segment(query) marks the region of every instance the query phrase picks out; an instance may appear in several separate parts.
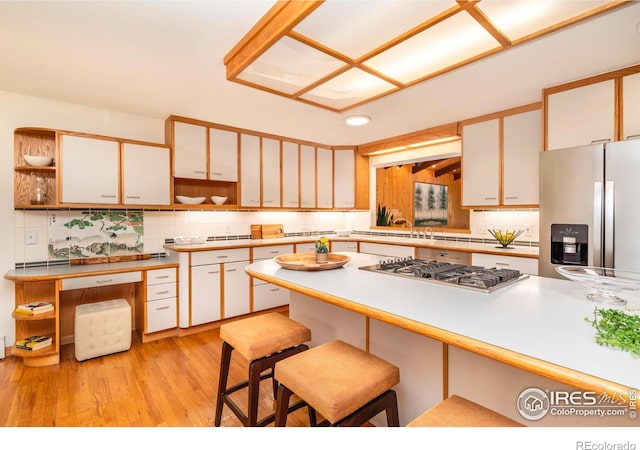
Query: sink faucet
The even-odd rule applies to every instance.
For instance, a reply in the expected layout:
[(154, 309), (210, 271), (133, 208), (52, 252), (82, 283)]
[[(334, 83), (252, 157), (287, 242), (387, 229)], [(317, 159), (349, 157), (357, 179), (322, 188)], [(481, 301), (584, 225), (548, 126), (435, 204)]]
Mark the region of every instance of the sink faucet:
[(427, 227), (424, 229), (424, 233), (423, 235), (424, 239), (427, 239), (427, 232), (429, 232), (429, 240), (433, 240), (433, 231), (432, 227)]
[(412, 238), (413, 238), (413, 227), (412, 223), (405, 218), (397, 218), (392, 221), (392, 224), (398, 224), (402, 223), (407, 224), (410, 228), (410, 233), (409, 237)]

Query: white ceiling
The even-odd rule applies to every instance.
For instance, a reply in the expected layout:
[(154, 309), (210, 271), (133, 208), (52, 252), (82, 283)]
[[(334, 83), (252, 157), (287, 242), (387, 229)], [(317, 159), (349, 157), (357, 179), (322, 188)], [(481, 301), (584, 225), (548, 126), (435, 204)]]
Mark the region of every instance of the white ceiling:
[[(203, 1), (0, 1), (0, 90), (15, 92), (162, 119), (172, 114), (332, 145), (362, 144), (541, 100), (541, 90), (546, 87), (640, 63), (640, 2), (514, 48), (346, 112), (336, 113), (227, 81), (222, 58), (273, 4), (273, 0), (211, 0)], [(350, 114), (367, 114), (373, 121), (366, 127), (348, 128), (341, 119)], [(389, 0), (397, 3), (434, 0)], [(329, 0), (334, 1), (360, 1), (366, 8), (366, 0)], [(336, 17), (336, 27), (347, 26)]]

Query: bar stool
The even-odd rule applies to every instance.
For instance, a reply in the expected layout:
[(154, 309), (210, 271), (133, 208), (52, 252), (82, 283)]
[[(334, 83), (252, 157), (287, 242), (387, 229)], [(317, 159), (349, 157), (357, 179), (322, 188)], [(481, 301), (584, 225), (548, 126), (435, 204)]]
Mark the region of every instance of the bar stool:
[(456, 395), (452, 395), (425, 412), (406, 426), (411, 427), (522, 427), (523, 425), (496, 412), (462, 397)]
[[(273, 377), (273, 370), (276, 363), (308, 349), (305, 343), (311, 340), (311, 331), (303, 325), (279, 313), (269, 313), (224, 324), (220, 328), (220, 336), (223, 340), (215, 418), (215, 426), (220, 426), (223, 407), (225, 403), (240, 420), (244, 426), (264, 426), (274, 421), (275, 414), (273, 413), (258, 421), (258, 402), (260, 382), (265, 379)], [(241, 355), (249, 361), (249, 370), (248, 379), (231, 387), (227, 388), (228, 377), (232, 353), (234, 349)], [(247, 414), (230, 398), (231, 394), (248, 386), (248, 401)], [(273, 379), (273, 392), (275, 397), (277, 390), (277, 381)], [(305, 404), (299, 402), (291, 408), (291, 412)]]
[[(379, 358), (344, 342), (336, 340), (318, 346), (279, 362), (275, 365), (275, 376), (279, 384), (277, 399), (275, 426), (286, 426), (290, 396), (295, 394), (310, 407), (310, 426), (361, 426), (382, 411), (386, 412), (387, 426), (399, 427), (398, 409), (396, 393), (391, 388), (399, 383), (399, 368)], [(315, 412), (320, 413), (326, 420), (317, 424)]]

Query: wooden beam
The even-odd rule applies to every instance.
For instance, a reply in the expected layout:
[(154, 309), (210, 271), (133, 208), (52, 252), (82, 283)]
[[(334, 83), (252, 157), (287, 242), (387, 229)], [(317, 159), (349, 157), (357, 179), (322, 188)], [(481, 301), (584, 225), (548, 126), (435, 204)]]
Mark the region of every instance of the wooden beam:
[(224, 58), (224, 63), (227, 68), (227, 79), (232, 80), (248, 66), (324, 2), (324, 0), (283, 0), (276, 3), (227, 54)]
[(438, 177), (446, 174), (457, 169), (461, 169), (461, 161), (458, 161), (458, 162), (448, 165), (439, 169), (435, 170), (435, 176)]

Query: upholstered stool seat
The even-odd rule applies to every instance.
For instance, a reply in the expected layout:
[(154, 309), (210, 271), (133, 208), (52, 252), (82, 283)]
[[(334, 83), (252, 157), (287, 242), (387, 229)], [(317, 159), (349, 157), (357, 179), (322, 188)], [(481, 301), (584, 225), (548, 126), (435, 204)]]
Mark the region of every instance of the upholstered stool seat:
[[(271, 414), (258, 421), (258, 402), (260, 381), (269, 378), (273, 378), (273, 367), (277, 362), (308, 349), (305, 343), (311, 340), (311, 332), (307, 327), (279, 313), (270, 313), (244, 319), (225, 324), (220, 327), (220, 336), (223, 341), (220, 369), (218, 393), (216, 405), (215, 426), (220, 426), (223, 408), (225, 404), (229, 407), (245, 426), (264, 426), (274, 421), (275, 414)], [(227, 388), (228, 375), (233, 349), (249, 362), (249, 370), (248, 379), (231, 387)], [(236, 391), (248, 387), (248, 404), (246, 415), (241, 409), (229, 396)], [(273, 392), (275, 397), (277, 390), (277, 382), (273, 379)], [(298, 404), (295, 408), (298, 408), (304, 404)]]
[[(399, 368), (379, 358), (349, 344), (337, 340), (315, 347), (277, 363), (275, 369), (275, 376), (279, 384), (276, 414), (276, 426), (285, 426), (290, 396), (294, 393), (327, 420), (321, 425), (342, 426), (361, 426), (380, 412), (386, 411), (388, 426), (399, 426), (397, 402), (396, 394), (391, 388), (399, 383)], [(315, 426), (315, 413), (310, 425)]]
[(407, 425), (409, 427), (521, 427), (523, 425), (498, 413), (480, 405), (457, 395), (453, 395), (431, 408)]

